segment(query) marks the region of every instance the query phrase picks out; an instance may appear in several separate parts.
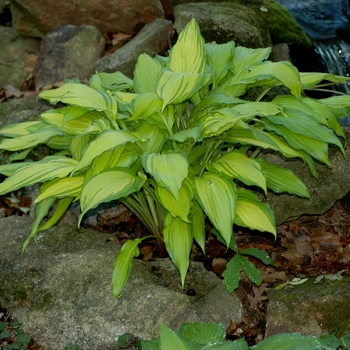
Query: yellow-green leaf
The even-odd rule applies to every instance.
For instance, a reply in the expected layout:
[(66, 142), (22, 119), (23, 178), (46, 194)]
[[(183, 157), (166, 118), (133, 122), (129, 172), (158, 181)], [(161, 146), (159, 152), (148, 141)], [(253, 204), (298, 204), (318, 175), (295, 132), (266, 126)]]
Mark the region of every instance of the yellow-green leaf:
[(167, 213), (164, 220), (163, 236), (165, 245), (170, 257), (175, 265), (179, 271), (181, 279), (182, 287), (183, 288), (189, 264), (189, 258), (192, 246), (192, 237), (191, 224), (187, 223), (183, 221), (178, 217), (174, 218), (171, 214)]
[(206, 240), (205, 231), (205, 216), (202, 210), (202, 209), (196, 201), (194, 201), (191, 213), (192, 227), (193, 238), (201, 248), (204, 254), (205, 254), (205, 238)]
[(237, 192), (235, 184), (231, 181), (211, 172), (207, 172), (201, 177), (194, 178), (195, 191), (195, 196), (198, 202), (214, 226), (219, 231), (227, 246), (229, 246), (232, 235), (232, 226), (234, 221), (236, 208), (236, 192)]
[(183, 180), (187, 177), (188, 173), (188, 167), (189, 165), (188, 160), (185, 154), (181, 152), (175, 152), (164, 154), (148, 153), (144, 154), (141, 158), (143, 167), (145, 171), (152, 175), (159, 186), (167, 188), (172, 195), (177, 199)]
[[(146, 54), (141, 54), (138, 58), (135, 68), (134, 75), (134, 88), (136, 93), (139, 94), (155, 92), (157, 80), (158, 80), (158, 75), (162, 68), (161, 64)], [(144, 73), (147, 72), (147, 74)]]
[(237, 197), (236, 216), (234, 220), (235, 224), (255, 230), (258, 230), (264, 232), (266, 231), (272, 233), (276, 238), (276, 229), (274, 216), (273, 212), (270, 208), (266, 203), (262, 203), (254, 193), (245, 189), (241, 188), (237, 190)]
[(114, 266), (112, 277), (112, 289), (114, 297), (120, 297), (122, 291), (128, 279), (132, 265), (132, 259), (140, 254), (139, 253), (138, 243), (139, 245), (143, 239), (135, 239), (133, 240), (129, 240), (124, 244), (119, 252), (115, 261)]
[(160, 340), (160, 350), (190, 350), (189, 346), (187, 344), (182, 338), (169, 328), (164, 325), (161, 322), (159, 326)]

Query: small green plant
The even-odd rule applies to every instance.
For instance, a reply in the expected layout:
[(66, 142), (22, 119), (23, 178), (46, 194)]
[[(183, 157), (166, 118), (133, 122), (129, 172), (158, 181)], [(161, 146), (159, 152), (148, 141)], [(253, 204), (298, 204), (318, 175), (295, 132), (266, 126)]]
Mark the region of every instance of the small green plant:
[(12, 350), (16, 349), (21, 350), (26, 350), (30, 341), (30, 337), (20, 328), (21, 324), (16, 321), (11, 324), (8, 322), (4, 322), (0, 323), (0, 350)]
[(162, 324), (159, 325), (159, 337), (149, 341), (145, 340), (137, 340), (134, 342), (135, 337), (130, 333), (120, 336), (118, 340), (118, 346), (127, 349), (132, 345), (137, 347), (141, 350), (217, 350), (269, 350), (273, 349), (296, 350), (331, 350), (350, 349), (350, 333), (340, 338), (330, 335), (326, 335), (319, 338), (312, 336), (305, 336), (298, 333), (282, 333), (266, 338), (257, 345), (249, 347), (243, 338), (233, 341), (225, 341), (226, 335), (225, 329), (222, 324), (212, 323), (201, 323), (186, 323), (182, 324), (177, 333)]
[[(79, 224), (86, 213), (103, 202), (119, 200), (140, 218), (157, 242), (161, 257), (168, 254), (179, 271), (183, 287), (193, 241), (197, 242), (205, 254), (205, 218), (211, 221), (216, 237), (236, 253), (224, 273), (224, 283), (230, 292), (238, 287), (241, 268), (253, 282), (260, 284), (260, 271), (244, 256), (253, 255), (267, 264), (273, 263), (266, 253), (257, 249), (238, 251), (233, 230), (233, 224), (276, 235), (274, 216), (268, 204), (262, 203), (252, 189), (259, 189), (265, 194), (268, 189), (278, 193), (284, 192), (308, 198), (309, 194), (304, 184), (291, 171), (271, 164), (258, 156), (262, 149), (276, 151), (288, 158), (299, 157), (307, 164), (313, 176), (317, 177), (313, 158), (328, 165), (328, 144), (337, 145), (343, 152), (343, 147), (336, 135), (346, 138), (336, 118), (346, 115), (350, 108), (350, 96), (338, 96), (317, 100), (303, 96), (303, 90), (315, 88), (323, 79), (335, 83), (345, 82), (349, 78), (319, 73), (301, 73), (289, 62), (272, 62), (268, 60), (271, 48), (251, 49), (235, 46), (234, 42), (223, 44), (205, 43), (195, 20), (191, 20), (180, 35), (168, 58), (143, 55), (139, 56), (132, 81), (121, 73), (97, 73), (91, 77), (90, 86), (70, 82), (54, 90), (41, 92), (40, 97), (54, 104), (62, 101), (67, 107), (44, 112), (38, 120), (7, 126), (0, 130), (5, 139), (0, 143), (0, 149), (14, 152), (8, 164), (0, 166), (0, 173), (8, 177), (0, 186), (0, 195), (25, 186), (42, 183), (40, 192), (36, 198), (36, 218), (32, 225), (30, 234), (23, 246), (23, 251), (37, 233), (51, 227), (57, 222), (73, 201), (79, 201), (81, 208)], [(126, 241), (117, 257), (112, 277), (113, 294), (119, 297), (128, 278), (133, 258), (139, 255), (138, 244), (147, 237)], [(28, 154), (38, 145), (43, 143), (55, 150), (55, 154), (34, 162), (24, 161)], [(277, 97), (269, 103), (261, 101), (268, 91), (281, 85), (289, 89), (290, 94)], [(253, 101), (247, 100), (248, 93), (259, 87), (263, 90)], [(51, 207), (55, 208), (54, 214), (40, 226)]]

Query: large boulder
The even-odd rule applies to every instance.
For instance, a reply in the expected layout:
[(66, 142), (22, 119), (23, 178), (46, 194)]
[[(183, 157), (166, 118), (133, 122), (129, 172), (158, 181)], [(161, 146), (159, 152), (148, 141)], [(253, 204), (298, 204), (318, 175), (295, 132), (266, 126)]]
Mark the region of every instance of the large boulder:
[(48, 0), (38, 2), (34, 0), (11, 0), (11, 9), (13, 20), (13, 26), (21, 35), (39, 37), (43, 38), (48, 32), (59, 27), (64, 24), (81, 25), (93, 25), (103, 33), (114, 32), (121, 32), (131, 34), (137, 33), (143, 25), (151, 22), (157, 18), (163, 18), (164, 14), (163, 9), (159, 0), (134, 0), (130, 1), (114, 0), (87, 0), (78, 2), (66, 0), (62, 1)]
[[(274, 0), (230, 0), (226, 3), (233, 3), (243, 5), (254, 10), (254, 18), (259, 17), (263, 22), (264, 28), (268, 30), (273, 44), (284, 43), (294, 44), (306, 47), (311, 47), (311, 42), (298, 23), (287, 10)], [(173, 16), (173, 12), (176, 5), (185, 4), (189, 2), (186, 0), (161, 0), (162, 3), (165, 10), (165, 14), (167, 18), (171, 18)], [(192, 0), (191, 3), (205, 3), (209, 2), (222, 4), (222, 0)]]
[(214, 41), (218, 43), (225, 43), (232, 40), (238, 45), (253, 48), (266, 47), (272, 45), (269, 33), (260, 17), (255, 14), (254, 10), (239, 4), (223, 3), (218, 4), (212, 3), (191, 3), (187, 4), (179, 5), (174, 8), (174, 12), (175, 22), (174, 27), (179, 34), (183, 29), (190, 19), (195, 18), (201, 30), (201, 33), (206, 42), (210, 42)]
[(164, 19), (157, 19), (143, 28), (134, 38), (122, 47), (111, 54), (100, 59), (96, 63), (95, 67), (98, 72), (111, 72), (120, 71), (129, 77), (133, 77), (134, 69), (138, 58), (141, 54), (145, 53), (153, 57), (166, 51), (169, 46), (169, 40), (171, 40), (173, 32), (173, 26), (172, 22)]
[[(350, 192), (350, 173), (349, 169), (350, 147), (345, 147), (345, 155), (337, 148), (333, 146), (329, 146), (329, 155), (330, 167), (324, 164), (316, 161), (315, 164), (318, 174), (318, 179), (314, 178), (309, 171), (308, 167), (302, 160), (296, 159), (286, 159), (282, 156), (278, 154), (270, 154), (262, 155), (270, 162), (291, 170), (304, 182), (310, 194), (310, 199), (303, 198), (287, 194), (276, 194), (269, 192), (266, 198), (261, 197), (265, 202), (269, 203), (274, 212), (277, 226), (283, 222), (293, 220), (304, 214), (323, 214), (338, 200), (342, 198)], [(344, 127), (347, 145), (350, 139), (350, 128)]]
[(0, 26), (0, 86), (7, 84), (12, 85), (18, 88), (30, 77), (34, 70), (40, 50), (40, 40), (33, 38), (26, 38), (19, 35), (17, 33), (13, 28)]
[(120, 298), (116, 299), (112, 294), (111, 277), (114, 260), (120, 249), (118, 241), (114, 236), (89, 229), (78, 230), (76, 226), (62, 225), (38, 235), (37, 242), (30, 244), (23, 255), (21, 251), (23, 242), (29, 234), (32, 220), (27, 217), (12, 216), (0, 220), (0, 303), (9, 310), (13, 316), (22, 323), (23, 330), (47, 350), (62, 350), (64, 346), (77, 345), (78, 349), (90, 350), (101, 349), (118, 349), (116, 343), (119, 335), (128, 332), (143, 338), (150, 339), (157, 335), (158, 327), (160, 322), (176, 330), (183, 322), (222, 322), (226, 327), (232, 322), (239, 323), (243, 316), (243, 307), (235, 293), (228, 294), (221, 280), (211, 272), (206, 271), (201, 263), (191, 263), (186, 281), (189, 287), (195, 291), (187, 295), (181, 288), (179, 273), (171, 262), (167, 259), (145, 263), (139, 260), (134, 260), (130, 278)]
[(94, 27), (89, 25), (77, 26), (66, 24), (48, 33), (42, 41), (39, 57), (34, 73), (35, 77), (35, 84), (37, 89), (45, 85), (51, 84), (68, 79), (79, 78), (82, 80), (88, 80), (94, 72), (94, 66), (96, 61), (103, 56), (105, 49), (105, 39), (99, 30)]

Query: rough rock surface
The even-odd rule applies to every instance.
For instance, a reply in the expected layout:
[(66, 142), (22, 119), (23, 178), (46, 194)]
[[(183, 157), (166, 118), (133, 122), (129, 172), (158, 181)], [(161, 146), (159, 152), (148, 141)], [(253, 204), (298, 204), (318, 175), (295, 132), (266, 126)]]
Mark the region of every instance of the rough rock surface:
[(98, 60), (95, 67), (98, 72), (111, 72), (120, 71), (129, 77), (132, 77), (138, 56), (145, 53), (153, 57), (158, 54), (163, 53), (168, 49), (169, 43), (169, 38), (171, 38), (173, 34), (173, 25), (171, 21), (162, 19), (158, 19), (147, 25), (130, 41), (122, 47), (111, 54)]
[(34, 73), (35, 77), (35, 84), (37, 89), (43, 86), (55, 83), (67, 79), (79, 78), (82, 80), (88, 80), (94, 72), (94, 65), (97, 60), (103, 56), (105, 49), (105, 39), (101, 33), (95, 27), (88, 25), (79, 27), (67, 24), (60, 27), (48, 33), (42, 41), (40, 54), (38, 60)]
[(229, 41), (235, 41), (236, 45), (254, 48), (272, 46), (269, 33), (260, 17), (251, 9), (242, 5), (227, 3), (218, 4), (210, 3), (191, 3), (176, 6), (174, 9), (175, 22), (174, 27), (178, 33), (181, 32), (190, 19), (195, 18), (200, 27), (202, 35), (206, 42), (216, 41), (218, 43), (225, 43)]
[(7, 84), (12, 85), (18, 88), (28, 79), (34, 70), (40, 50), (40, 42), (38, 39), (30, 38), (25, 38), (17, 34), (13, 28), (5, 27), (0, 27), (0, 86)]
[[(274, 211), (277, 225), (283, 222), (292, 220), (304, 214), (323, 214), (338, 200), (344, 197), (350, 190), (350, 178), (349, 165), (350, 149), (347, 145), (344, 156), (337, 147), (329, 146), (329, 159), (331, 166), (328, 166), (322, 163), (315, 162), (316, 168), (318, 172), (318, 180), (311, 175), (307, 166), (302, 160), (296, 159), (284, 159), (278, 154), (272, 154), (266, 155), (266, 159), (272, 163), (285, 167), (293, 171), (305, 184), (310, 194), (310, 199), (302, 198), (286, 194), (276, 194), (269, 192), (266, 200)], [(348, 143), (350, 139), (350, 128), (344, 127), (346, 138)]]
[(267, 310), (266, 329), (266, 336), (270, 336), (276, 334), (286, 332), (298, 332), (305, 335), (311, 335), (320, 336), (329, 333), (336, 334), (339, 338), (350, 331), (350, 279), (334, 280), (324, 278), (318, 283), (314, 283), (316, 278), (312, 278), (302, 284), (296, 285), (286, 285), (280, 290), (273, 290), (268, 293), (269, 301)]
[(207, 272), (200, 263), (192, 263), (185, 282), (196, 291), (196, 296), (189, 296), (181, 290), (179, 275), (172, 263), (165, 259), (148, 263), (134, 260), (130, 278), (121, 297), (117, 299), (113, 297), (111, 287), (111, 276), (114, 260), (120, 249), (119, 243), (114, 236), (89, 229), (78, 230), (76, 226), (62, 225), (38, 235), (37, 244), (33, 243), (29, 245), (25, 253), (21, 253), (22, 244), (30, 232), (31, 218), (14, 216), (0, 220), (0, 245), (1, 249), (0, 272), (0, 300), (22, 324), (24, 331), (32, 337), (47, 350), (61, 350), (65, 346), (76, 344), (79, 349), (89, 350), (102, 349), (117, 349), (116, 342), (119, 335), (129, 332), (146, 339), (153, 338), (157, 333), (159, 321), (174, 329), (178, 328), (183, 322), (210, 321), (220, 322), (228, 326), (231, 318), (233, 322), (240, 322), (243, 316), (243, 308), (235, 293), (228, 294), (221, 281), (212, 272)]
[(13, 27), (22, 35), (38, 37), (43, 38), (48, 32), (59, 27), (64, 24), (81, 25), (93, 25), (103, 33), (111, 32), (116, 33), (121, 32), (129, 34), (135, 34), (141, 29), (143, 25), (151, 22), (157, 18), (163, 18), (164, 14), (163, 9), (159, 0), (107, 0), (64, 1), (48, 0), (43, 1), (27, 0), (13, 0), (11, 3), (11, 10), (13, 18)]

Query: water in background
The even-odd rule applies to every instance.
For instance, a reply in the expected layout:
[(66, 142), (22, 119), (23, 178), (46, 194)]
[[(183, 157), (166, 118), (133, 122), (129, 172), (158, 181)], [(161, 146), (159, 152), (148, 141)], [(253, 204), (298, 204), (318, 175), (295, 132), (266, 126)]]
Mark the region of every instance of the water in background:
[[(327, 71), (336, 75), (350, 76), (350, 25), (349, 21), (350, 13), (350, 9), (349, 0), (275, 0), (289, 11), (297, 21), (302, 28), (313, 41), (315, 51), (319, 56)], [(339, 91), (350, 94), (350, 84), (340, 84), (335, 88)]]

